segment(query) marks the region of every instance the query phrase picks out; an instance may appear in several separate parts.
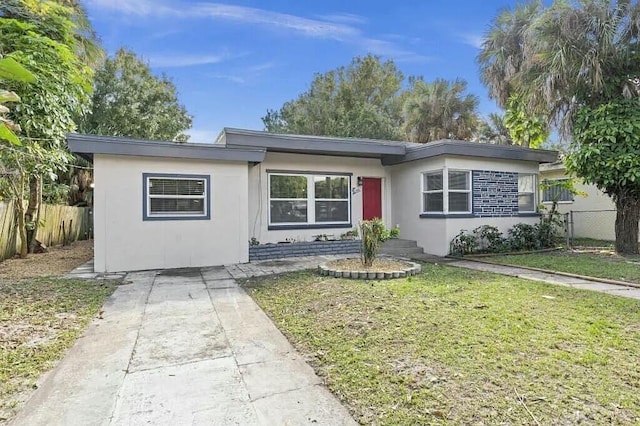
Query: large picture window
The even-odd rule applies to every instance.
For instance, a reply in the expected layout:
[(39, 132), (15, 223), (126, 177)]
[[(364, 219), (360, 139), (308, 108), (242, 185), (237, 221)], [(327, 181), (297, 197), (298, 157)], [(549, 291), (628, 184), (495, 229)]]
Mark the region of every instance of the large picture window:
[(520, 213), (531, 213), (536, 212), (536, 199), (535, 195), (536, 181), (536, 176), (533, 174), (518, 174), (518, 207)]
[(423, 173), (422, 192), (423, 197), (422, 204), (423, 213), (442, 213), (446, 214), (471, 213), (471, 176), (470, 171), (458, 170), (440, 170), (436, 171)]
[(269, 173), (269, 225), (327, 225), (350, 224), (350, 176), (342, 175), (271, 173)]
[(210, 200), (209, 195), (210, 177), (205, 175), (180, 175), (154, 174), (144, 173), (143, 177), (144, 193), (143, 220), (210, 219)]

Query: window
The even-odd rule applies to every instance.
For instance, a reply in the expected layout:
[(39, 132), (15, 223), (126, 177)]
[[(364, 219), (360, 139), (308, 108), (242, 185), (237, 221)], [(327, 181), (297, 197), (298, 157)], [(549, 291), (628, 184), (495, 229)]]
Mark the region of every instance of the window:
[(555, 180), (544, 180), (542, 184), (543, 190), (542, 192), (543, 198), (542, 202), (547, 203), (557, 202), (562, 203), (573, 202), (574, 198), (573, 194), (566, 185), (571, 181), (568, 179), (557, 179)]
[(458, 170), (441, 170), (433, 172), (427, 172), (423, 174), (423, 213), (450, 213), (454, 214), (471, 212), (471, 191), (470, 172)]
[(271, 173), (269, 177), (269, 225), (327, 225), (350, 224), (350, 177), (343, 175), (326, 175)]
[(535, 174), (518, 174), (518, 207), (520, 213), (531, 213), (536, 212), (535, 187)]
[(210, 177), (203, 175), (176, 175), (143, 173), (143, 179), (144, 195), (143, 220), (210, 219), (209, 209), (210, 203), (209, 191)]

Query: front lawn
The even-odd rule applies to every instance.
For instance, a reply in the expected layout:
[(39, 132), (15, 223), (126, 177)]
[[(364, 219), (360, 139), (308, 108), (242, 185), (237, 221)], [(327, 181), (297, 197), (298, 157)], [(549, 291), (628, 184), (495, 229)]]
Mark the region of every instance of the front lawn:
[(101, 283), (51, 278), (20, 279), (0, 279), (0, 424), (12, 417), (18, 404), (26, 398), (41, 374), (50, 369), (79, 336), (87, 324), (96, 314), (116, 286), (112, 283)]
[(361, 281), (321, 277), (312, 271), (246, 280), (243, 285), (313, 366), (328, 386), (349, 408), (358, 422), (379, 425), (449, 423), (462, 424), (632, 424), (640, 422), (640, 302), (602, 294), (445, 266), (424, 265), (423, 273), (411, 278), (387, 281)]
[(599, 253), (556, 252), (502, 256), (492, 256), (482, 260), (518, 266), (525, 266), (608, 279), (618, 280), (636, 283), (640, 283), (640, 264), (624, 257), (609, 252)]

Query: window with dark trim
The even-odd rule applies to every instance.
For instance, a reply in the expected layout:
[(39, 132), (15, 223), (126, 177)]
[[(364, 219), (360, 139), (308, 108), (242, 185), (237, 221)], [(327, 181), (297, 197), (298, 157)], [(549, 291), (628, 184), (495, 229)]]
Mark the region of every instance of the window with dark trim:
[(571, 180), (567, 179), (555, 179), (551, 180), (545, 179), (542, 183), (543, 190), (542, 193), (542, 203), (549, 203), (555, 202), (564, 203), (569, 203), (574, 201), (574, 195), (565, 184)]
[(292, 173), (269, 173), (269, 225), (334, 225), (350, 223), (350, 176), (344, 175), (300, 174)]
[(144, 196), (143, 207), (143, 220), (194, 220), (210, 218), (210, 175), (188, 175), (143, 173)]
[(471, 173), (467, 170), (440, 170), (422, 173), (422, 212), (425, 214), (433, 213), (456, 214), (471, 213)]

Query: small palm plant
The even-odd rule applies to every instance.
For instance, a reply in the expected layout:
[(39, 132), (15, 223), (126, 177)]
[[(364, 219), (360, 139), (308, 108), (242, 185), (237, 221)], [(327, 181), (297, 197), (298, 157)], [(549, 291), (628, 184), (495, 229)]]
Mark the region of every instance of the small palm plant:
[(382, 220), (378, 218), (373, 218), (375, 219), (362, 221), (360, 225), (362, 240), (362, 261), (365, 266), (371, 266), (377, 256), (381, 243), (388, 239), (397, 237), (400, 228), (396, 227), (390, 230), (387, 230)]

